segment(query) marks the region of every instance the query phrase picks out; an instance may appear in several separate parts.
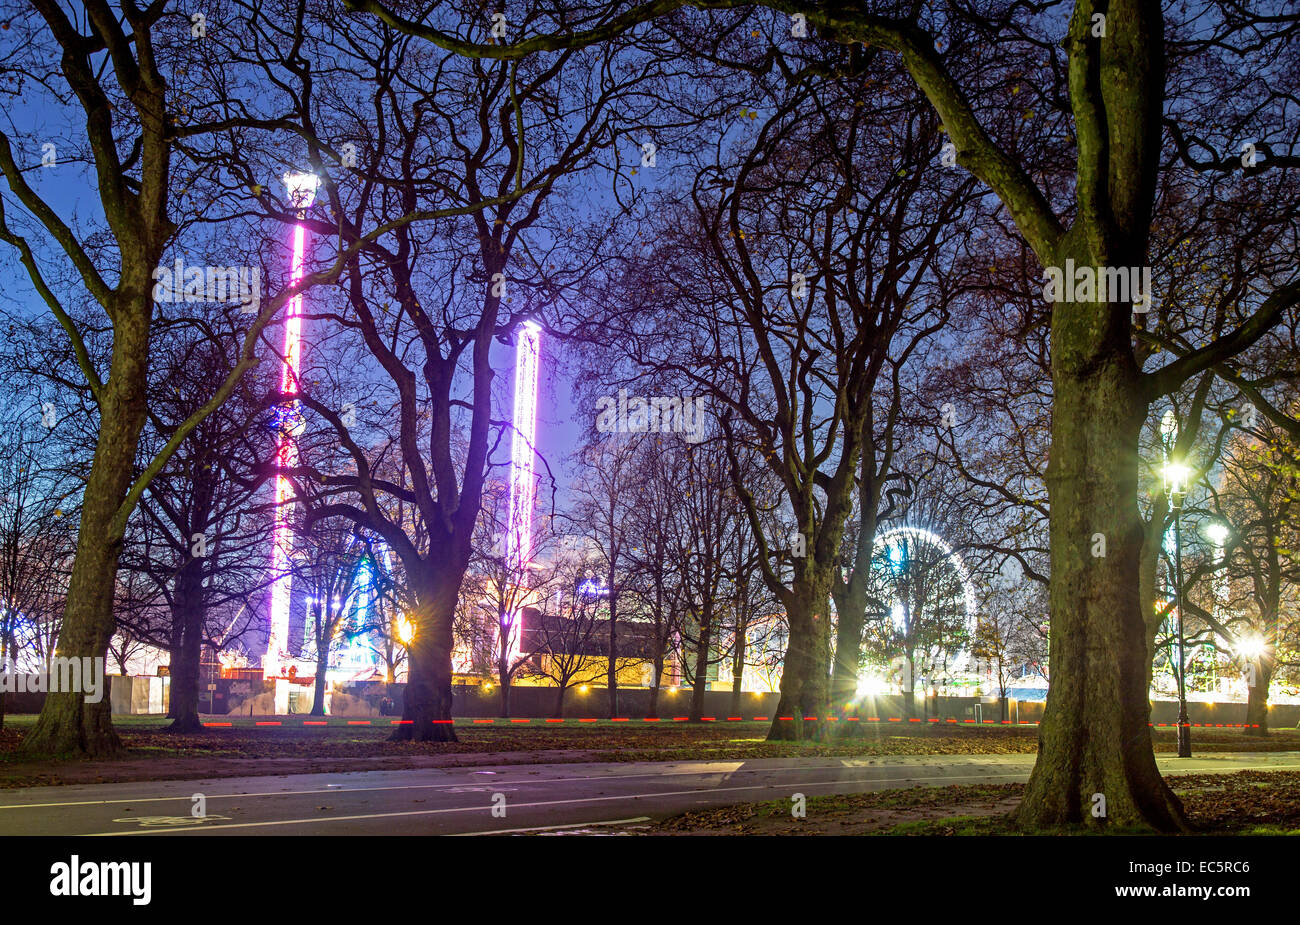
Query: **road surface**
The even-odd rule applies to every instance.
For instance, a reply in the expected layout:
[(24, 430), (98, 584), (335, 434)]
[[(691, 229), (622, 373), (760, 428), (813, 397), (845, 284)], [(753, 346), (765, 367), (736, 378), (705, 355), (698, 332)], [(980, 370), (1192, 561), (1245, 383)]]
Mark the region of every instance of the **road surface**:
[[(784, 759), (489, 766), (147, 782), (0, 790), (0, 836), (27, 834), (62, 835), (354, 835), (504, 834), (517, 832), (599, 830), (604, 824), (636, 822), (698, 808), (784, 798), (862, 792), (901, 787), (1026, 781), (1034, 760), (1033, 754)], [(1212, 754), (1192, 759), (1156, 755), (1163, 773), (1224, 773), (1242, 770), (1300, 770), (1300, 752)], [(195, 817), (195, 794), (202, 794), (204, 817)]]

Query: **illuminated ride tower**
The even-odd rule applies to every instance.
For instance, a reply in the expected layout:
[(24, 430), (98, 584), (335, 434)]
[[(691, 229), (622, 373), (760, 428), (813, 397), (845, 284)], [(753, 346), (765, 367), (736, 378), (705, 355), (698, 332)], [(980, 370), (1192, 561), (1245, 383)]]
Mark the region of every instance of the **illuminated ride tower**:
[[(381, 630), (372, 627), (371, 621), (380, 606), (381, 586), (385, 578), (392, 573), (391, 559), (387, 546), (375, 539), (372, 554), (362, 556), (356, 566), (352, 581), (353, 593), (343, 605), (349, 611), (341, 627), (341, 638), (330, 661), (329, 676), (331, 680), (350, 680), (369, 677), (381, 667), (380, 647), (383, 635)], [(362, 541), (354, 536), (350, 549)]]
[[(263, 659), (264, 677), (274, 677), (291, 657), (288, 648), (289, 623), (292, 598), (292, 578), (290, 570), (293, 553), (293, 537), (291, 519), (294, 503), (293, 485), (286, 473), (297, 463), (296, 436), (302, 432), (303, 424), (298, 400), (289, 398), (277, 411), (277, 464), (275, 521), (273, 531), (270, 625), (266, 655)], [(299, 392), (302, 295), (298, 294), (291, 299), (286, 310), (281, 391), (288, 398)], [(301, 220), (312, 203), (320, 180), (311, 173), (287, 173), (283, 178), (290, 201)], [(298, 285), (304, 274), (307, 231), (303, 223), (293, 225), (292, 250), (289, 285)]]
[[(540, 326), (534, 321), (524, 321), (516, 333), (516, 353), (510, 494), (505, 551), (507, 567), (522, 585), (532, 556), (532, 518), (535, 499), (535, 483), (534, 466), (537, 394), (540, 352)], [(517, 658), (520, 650), (520, 626), (522, 614), (521, 608), (511, 615), (508, 652), (511, 659)]]

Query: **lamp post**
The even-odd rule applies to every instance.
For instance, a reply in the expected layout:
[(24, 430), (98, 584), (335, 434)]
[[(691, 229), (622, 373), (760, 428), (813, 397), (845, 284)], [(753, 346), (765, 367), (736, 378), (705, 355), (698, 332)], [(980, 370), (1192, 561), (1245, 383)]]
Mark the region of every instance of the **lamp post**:
[(1178, 667), (1177, 674), (1179, 707), (1177, 730), (1178, 757), (1191, 758), (1190, 726), (1187, 712), (1185, 676), (1186, 666), (1183, 616), (1184, 612), (1181, 565), (1181, 511), (1189, 477), (1188, 466), (1169, 460), (1163, 470), (1165, 487), (1174, 513), (1175, 548), (1174, 565), (1175, 604), (1177, 611), (1177, 651)]

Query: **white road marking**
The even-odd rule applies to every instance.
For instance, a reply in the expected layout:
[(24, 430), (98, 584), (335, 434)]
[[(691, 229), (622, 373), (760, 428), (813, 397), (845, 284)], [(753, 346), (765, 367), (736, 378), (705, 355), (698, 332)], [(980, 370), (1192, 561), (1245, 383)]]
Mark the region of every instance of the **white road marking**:
[[(549, 778), (528, 777), (517, 780), (502, 780), (499, 785), (567, 783), (587, 781), (608, 781), (681, 776), (718, 775), (773, 772), (777, 773), (822, 770), (827, 768), (793, 766), (768, 768), (737, 768), (709, 770), (703, 768), (670, 770), (635, 774), (592, 775)], [(464, 781), (439, 783), (349, 788), (328, 784), (327, 789), (270, 791), (251, 793), (206, 794), (208, 800), (302, 795), (376, 792), (435, 789), (452, 789), (466, 786)], [(186, 793), (174, 796), (127, 798), (119, 799), (0, 805), (0, 810), (159, 802), (179, 800), (189, 801), (192, 794)], [(838, 767), (849, 769), (873, 767), (886, 768), (907, 768), (912, 766), (904, 764), (861, 765), (846, 764)], [(961, 766), (982, 766), (977, 762), (968, 762)], [(1001, 765), (989, 764), (994, 768)], [(399, 769), (403, 771), (420, 769)]]
[[(191, 832), (215, 832), (230, 828), (247, 828), (432, 815), (467, 812), (486, 812), (492, 808), (487, 805), (426, 810), (265, 821), (216, 826), (200, 829), (175, 830), (168, 834), (179, 834)], [(771, 790), (787, 785), (766, 784), (736, 787), (629, 794), (511, 804), (511, 809), (516, 809), (676, 796), (705, 795), (728, 792)], [(795, 785), (803, 788), (851, 784), (894, 783), (894, 779), (874, 780), (799, 781)], [(998, 777), (1021, 777), (1025, 774), (1019, 772), (1010, 774), (991, 774), (956, 776), (933, 778), (905, 778), (904, 782), (919, 782), (929, 780), (945, 781), (966, 779), (981, 780)], [(146, 831), (114, 832), (86, 833), (91, 836), (146, 835), (159, 833)]]
[(548, 831), (636, 823), (650, 821), (650, 816), (639, 816), (625, 819), (543, 826), (475, 832), (449, 833), (452, 837), (459, 837), (510, 834), (528, 832)]
[[(792, 766), (767, 768), (737, 768), (713, 770), (684, 768), (655, 772), (620, 775), (591, 775), (550, 778), (529, 777), (518, 780), (502, 780), (499, 785), (569, 783), (587, 781), (613, 781), (646, 778), (656, 779), (679, 776), (735, 775), (746, 773), (784, 773), (829, 770), (825, 767)], [(289, 790), (249, 793), (207, 794), (207, 800), (244, 798), (283, 797), (328, 793), (333, 795), (413, 790), (441, 790), (453, 792), (466, 786), (464, 781), (442, 783), (350, 788), (341, 788), (337, 785), (327, 785), (327, 789)], [(9, 810), (181, 801), (189, 802), (191, 794), (179, 794), (175, 796), (0, 805), (0, 811)], [(923, 782), (1017, 776), (1028, 773), (1032, 766), (1028, 765), (1012, 774), (944, 775), (937, 777), (909, 777), (849, 778), (840, 781), (805, 784), (816, 787), (828, 783), (862, 783)], [(1191, 767), (1179, 764), (1164, 771), (1171, 776), (1194, 773), (1297, 769), (1297, 764), (1268, 763), (1260, 765), (1235, 764), (1229, 759), (1217, 765)], [(845, 764), (837, 767), (847, 770), (874, 768), (879, 770), (896, 769), (905, 771), (923, 765), (886, 764)], [(970, 768), (983, 766), (977, 761), (969, 761), (952, 767)], [(681, 793), (703, 792), (721, 792), (728, 789), (762, 789), (758, 788), (722, 788), (710, 790), (686, 791)], [(1273, 753), (1293, 758), (1300, 757), (1297, 753)], [(1006, 767), (1006, 764), (991, 763), (989, 767)], [(248, 825), (277, 823), (249, 823)], [(925, 756), (926, 758), (951, 756)]]

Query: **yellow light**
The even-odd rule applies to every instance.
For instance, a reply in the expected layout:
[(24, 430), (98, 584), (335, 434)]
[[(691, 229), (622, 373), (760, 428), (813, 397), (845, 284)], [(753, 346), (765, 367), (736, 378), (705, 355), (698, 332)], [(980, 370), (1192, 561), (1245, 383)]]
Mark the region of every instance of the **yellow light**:
[(856, 689), (856, 693), (858, 697), (881, 695), (888, 693), (888, 685), (884, 680), (878, 677), (866, 677), (859, 680)]
[(585, 695), (588, 691), (588, 685), (583, 684), (579, 688), (579, 692)]
[(397, 621), (396, 628), (396, 633), (399, 641), (404, 645), (409, 645), (414, 637), (414, 627), (413, 623), (403, 616)]
[(1167, 492), (1175, 495), (1185, 493), (1190, 476), (1191, 470), (1185, 464), (1170, 462), (1163, 467), (1164, 480)]
[(1256, 659), (1263, 653), (1265, 646), (1264, 640), (1257, 634), (1252, 633), (1238, 641), (1237, 648), (1238, 654), (1249, 659)]

